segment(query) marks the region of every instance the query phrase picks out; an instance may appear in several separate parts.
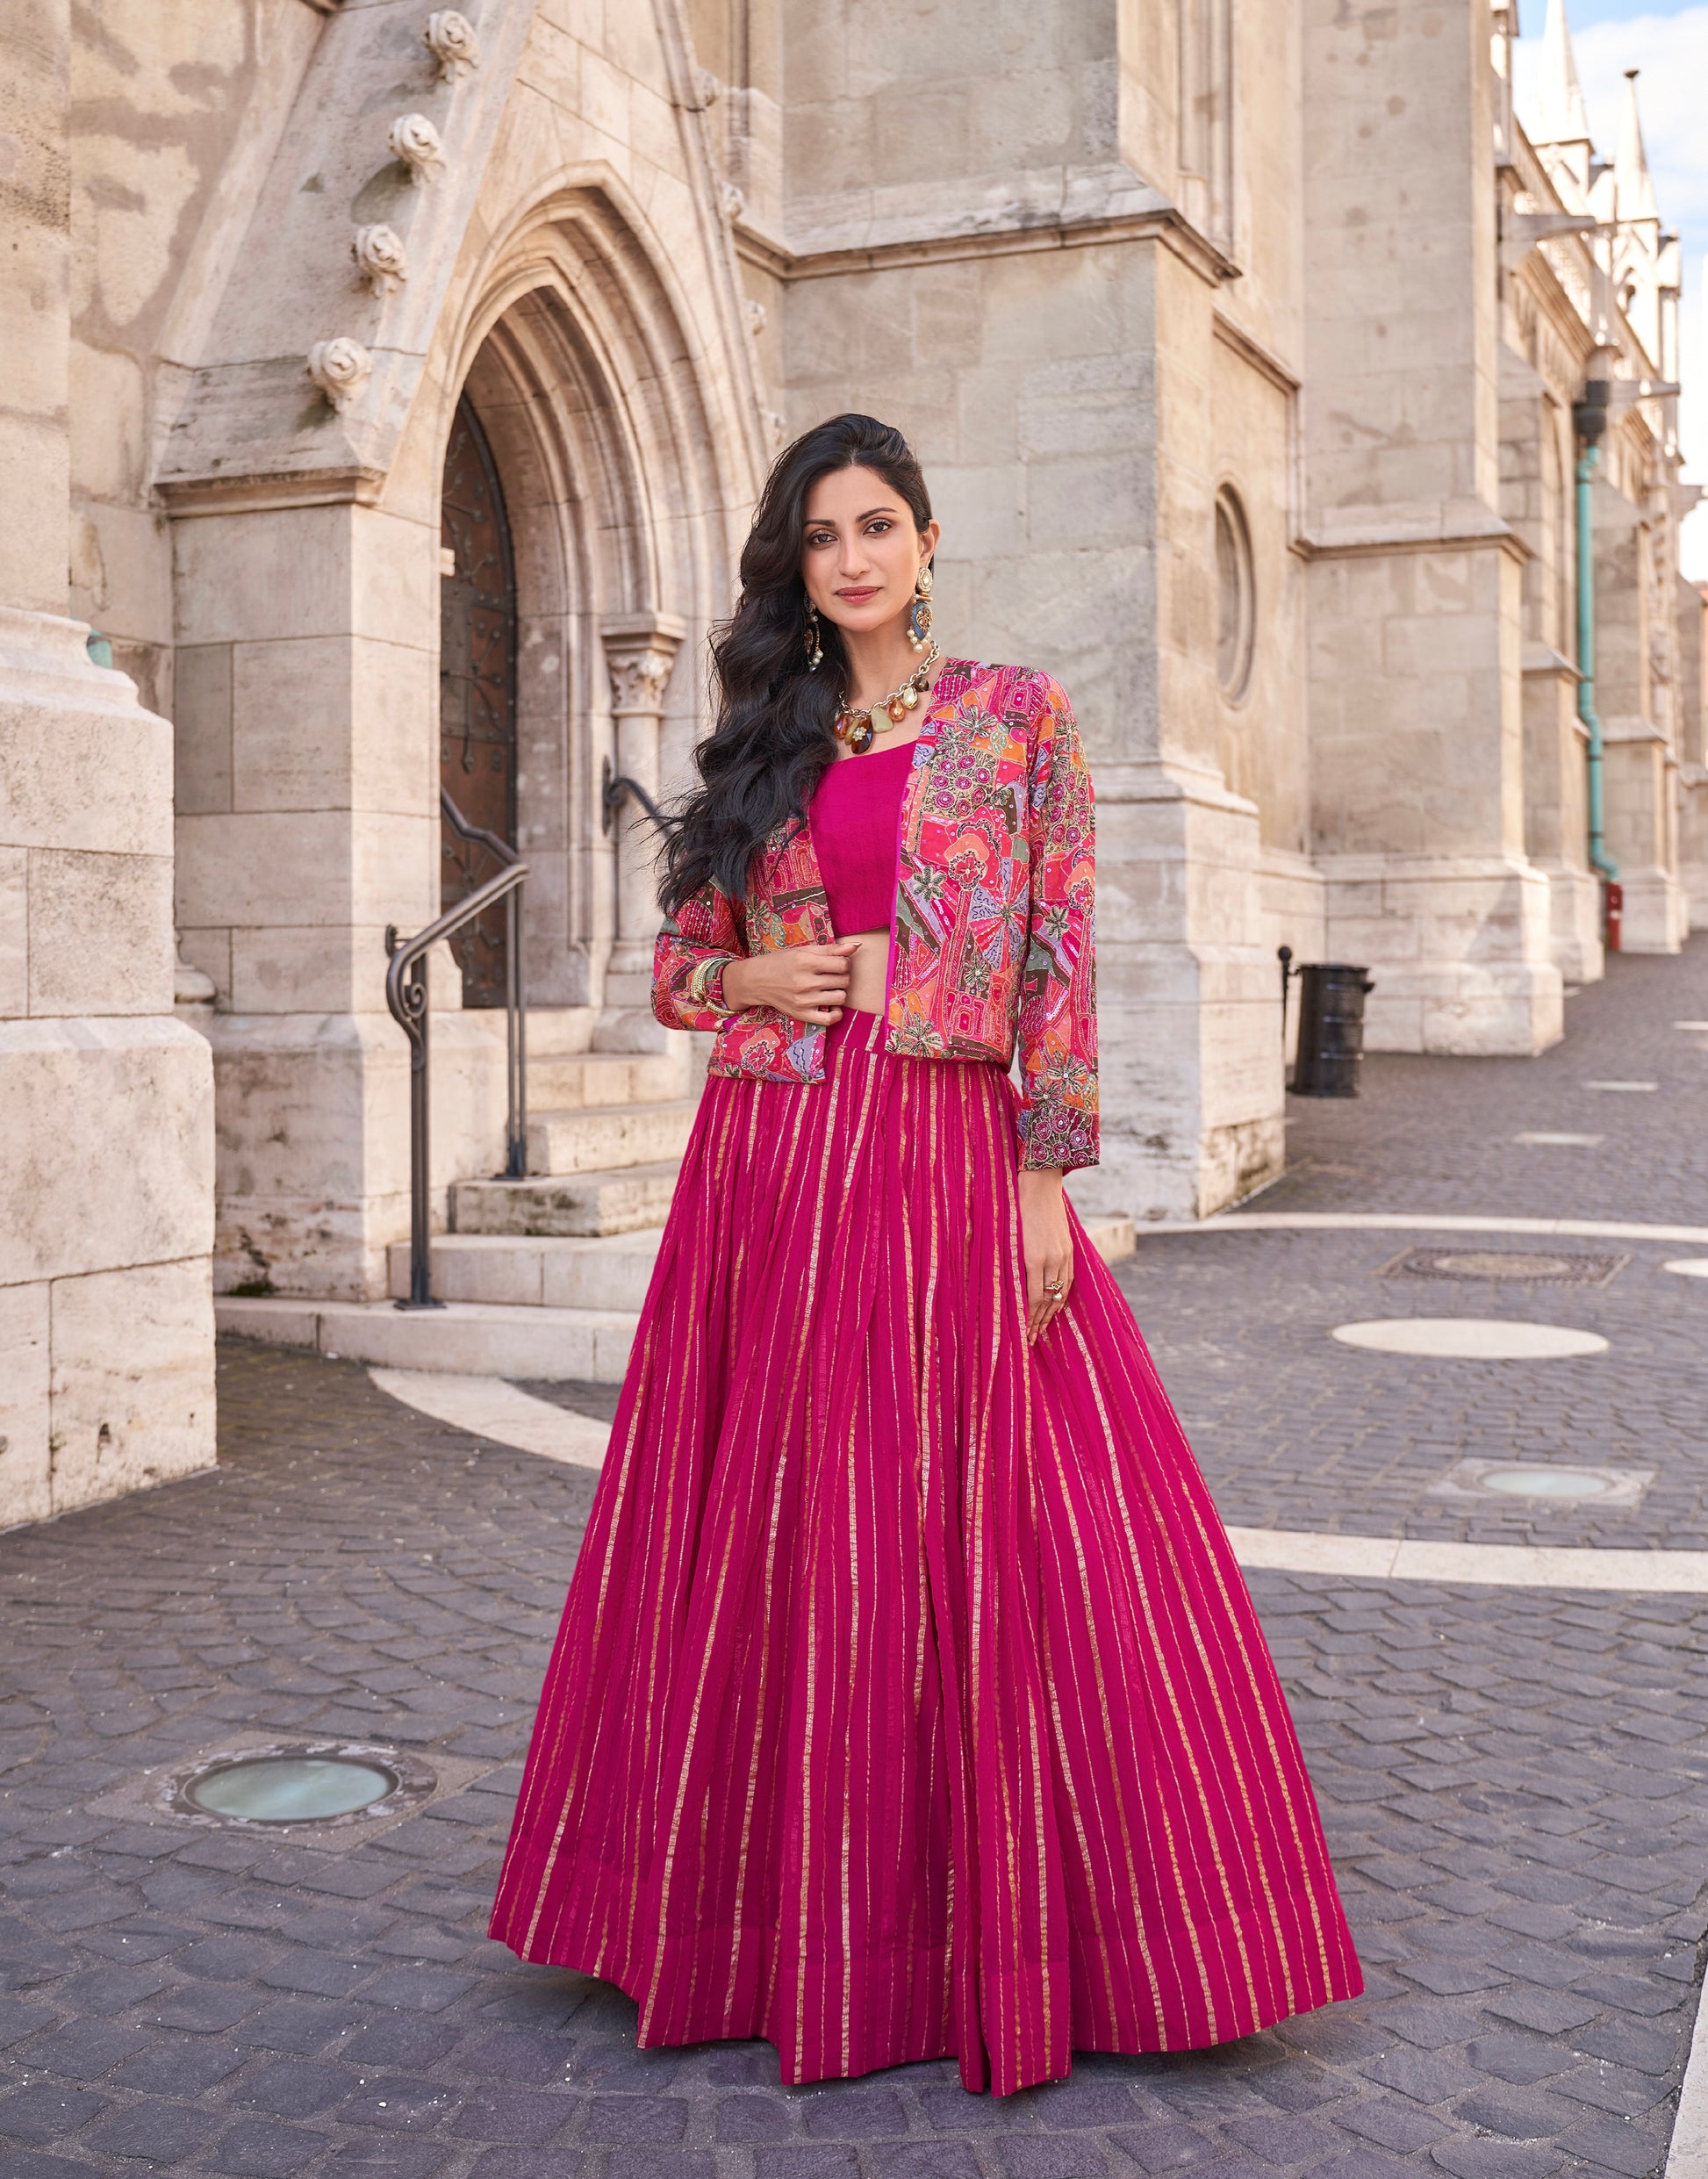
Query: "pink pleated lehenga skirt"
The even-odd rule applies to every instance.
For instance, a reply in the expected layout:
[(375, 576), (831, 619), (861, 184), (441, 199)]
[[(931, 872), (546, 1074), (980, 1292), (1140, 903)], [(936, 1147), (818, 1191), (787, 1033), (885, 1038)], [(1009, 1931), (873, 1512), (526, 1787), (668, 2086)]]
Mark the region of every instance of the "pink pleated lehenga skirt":
[(1237, 1564), (1122, 1291), (1074, 1219), (1076, 1278), (1065, 1311), (1029, 1350), (1016, 1183), (1016, 1090), (998, 1066), (886, 1055), (878, 1016), (849, 1011), (829, 1034), (827, 1080), (802, 1087), (708, 1077), (675, 1194), (544, 1691), (491, 1928), (520, 1954), (606, 1978), (637, 2001), (642, 2046), (766, 2037), (790, 2084), (953, 2054), (965, 2086), (1007, 2094), (1069, 2073), (1071, 2051), (1177, 2051), (1233, 2039), (1362, 1988), (1295, 1730)]

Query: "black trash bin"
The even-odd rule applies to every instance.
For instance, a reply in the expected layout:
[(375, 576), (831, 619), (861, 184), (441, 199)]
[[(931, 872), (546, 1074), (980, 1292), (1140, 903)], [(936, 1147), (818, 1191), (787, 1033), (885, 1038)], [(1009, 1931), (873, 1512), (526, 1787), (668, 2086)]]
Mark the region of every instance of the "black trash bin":
[(1365, 997), (1375, 987), (1365, 967), (1332, 963), (1305, 964), (1295, 972), (1300, 982), (1300, 1014), (1293, 1093), (1303, 1096), (1353, 1097), (1358, 1094)]

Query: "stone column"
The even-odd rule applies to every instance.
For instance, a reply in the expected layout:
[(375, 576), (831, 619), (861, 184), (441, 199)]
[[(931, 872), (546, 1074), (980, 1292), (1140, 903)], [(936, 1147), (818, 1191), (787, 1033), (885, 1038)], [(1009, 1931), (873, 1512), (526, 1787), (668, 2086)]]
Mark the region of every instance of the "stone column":
[(1370, 1048), (1518, 1054), (1539, 1051), (1562, 1034), (1562, 982), (1552, 953), (1550, 884), (1525, 852), (1521, 594), (1525, 549), (1500, 513), (1493, 79), (1489, 0), (1450, 0), (1439, 8), (1349, 14), (1333, 0), (1307, 0), (1305, 13), (1305, 445), (1314, 855), (1325, 880), (1331, 955), (1370, 965), (1377, 982), (1366, 1023)]
[(141, 709), (129, 678), (90, 663), (86, 625), (65, 617), (69, 514), (67, 401), (69, 335), (68, 0), (8, 9), (6, 126), (10, 161), (0, 213), (5, 247), (5, 373), (0, 387), (0, 464), (8, 516), (0, 529), (0, 1111), (5, 1114), (5, 1155), (0, 1161), (0, 1526), (40, 1517), (206, 1466), (213, 1461), (212, 1068), (206, 1041), (173, 1018), (171, 735), (167, 723)]
[[(637, 800), (629, 794), (612, 816), (612, 837), (615, 850), (615, 913), (614, 942), (605, 976), (605, 1004), (593, 1033), (593, 1048), (604, 1051), (664, 1049), (671, 1034), (653, 1017), (650, 1003), (652, 955), (660, 918), (657, 891), (658, 836)], [(685, 630), (683, 622), (658, 614), (608, 617), (600, 629), (611, 683), (613, 733), (612, 772), (631, 780), (656, 802), (660, 787), (659, 744), (667, 688)]]
[(1597, 695), (1604, 729), (1604, 805), (1607, 849), (1618, 868), (1623, 896), (1622, 949), (1627, 952), (1671, 953), (1680, 950), (1689, 929), (1689, 901), (1678, 871), (1676, 787), (1677, 756), (1669, 732), (1676, 696), (1655, 669), (1670, 664), (1675, 647), (1662, 622), (1667, 602), (1656, 576), (1657, 562), (1665, 565), (1665, 536), (1654, 509), (1640, 507), (1604, 478), (1592, 493), (1597, 579)]
[[(436, 731), (437, 533), (398, 493), (401, 511), (334, 500), (306, 507), (259, 504), (236, 512), (181, 502), (175, 538), (177, 615), (178, 920), (186, 959), (212, 978), (220, 997), (213, 1028), (219, 1097), (220, 1209), (218, 1282), (223, 1292), (367, 1298), (384, 1292), (385, 1247), (408, 1227), (407, 1043), (384, 1008), (385, 926), (414, 932), (439, 913), (440, 831)], [(449, 1023), (434, 1051), (434, 1167), (447, 1177), (463, 1169), (456, 1028)], [(450, 980), (434, 981), (434, 1008), (456, 1016), (461, 996)]]

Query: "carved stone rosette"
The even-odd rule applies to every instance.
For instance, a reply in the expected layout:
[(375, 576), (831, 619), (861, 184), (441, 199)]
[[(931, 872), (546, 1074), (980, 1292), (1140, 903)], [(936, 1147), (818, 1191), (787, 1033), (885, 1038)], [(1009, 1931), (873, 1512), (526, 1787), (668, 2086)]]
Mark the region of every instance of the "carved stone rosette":
[(374, 370), (370, 353), (361, 343), (347, 336), (336, 336), (314, 342), (305, 357), (308, 375), (336, 410), (343, 410), (358, 398)]
[(437, 61), (441, 78), (452, 82), (463, 73), (475, 71), (480, 65), (481, 57), (476, 32), (465, 17), (455, 9), (437, 10), (429, 16), (422, 39)]
[(390, 126), (387, 141), (393, 155), (410, 169), (412, 178), (418, 182), (436, 180), (446, 162), (443, 146), (435, 126), (427, 116), (413, 112), (398, 117)]
[(350, 246), (356, 265), (377, 295), (384, 295), (407, 278), (405, 248), (401, 239), (390, 226), (381, 223), (358, 227)]

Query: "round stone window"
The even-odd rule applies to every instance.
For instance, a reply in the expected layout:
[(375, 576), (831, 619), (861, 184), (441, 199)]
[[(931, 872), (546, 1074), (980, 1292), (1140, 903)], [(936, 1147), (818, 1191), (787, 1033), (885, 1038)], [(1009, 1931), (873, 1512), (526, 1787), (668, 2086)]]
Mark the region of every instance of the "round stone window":
[(1245, 694), (1250, 680), (1255, 638), (1255, 589), (1250, 533), (1241, 502), (1231, 485), (1218, 490), (1214, 509), (1217, 621), (1216, 630), (1216, 671), (1223, 694), (1235, 701)]

